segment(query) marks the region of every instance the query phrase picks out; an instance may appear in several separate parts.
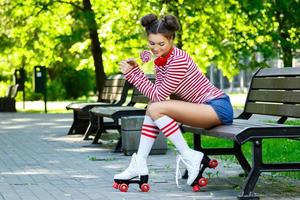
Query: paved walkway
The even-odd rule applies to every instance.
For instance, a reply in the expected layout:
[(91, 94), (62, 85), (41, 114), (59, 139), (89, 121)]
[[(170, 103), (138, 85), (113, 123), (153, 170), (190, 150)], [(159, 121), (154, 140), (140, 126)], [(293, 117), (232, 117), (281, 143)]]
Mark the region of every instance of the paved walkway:
[[(72, 118), (71, 114), (50, 114), (0, 113), (0, 199), (11, 200), (50, 200), (55, 199), (60, 200), (71, 199), (82, 200), (101, 199), (156, 200), (160, 199), (167, 200), (177, 200), (186, 199), (190, 200), (213, 199), (235, 199), (239, 192), (244, 179), (237, 176), (241, 171), (241, 167), (221, 160), (219, 169), (206, 172), (210, 177), (208, 186), (200, 192), (194, 193), (189, 186), (184, 185), (185, 180), (180, 180), (181, 188), (177, 188), (174, 179), (175, 169), (175, 153), (170, 149), (166, 155), (150, 156), (149, 161), (151, 191), (147, 193), (140, 192), (137, 185), (130, 185), (128, 193), (122, 193), (112, 188), (113, 175), (126, 167), (130, 158), (120, 153), (112, 153), (113, 144), (99, 145), (90, 145), (91, 141), (82, 141), (81, 136), (67, 136), (66, 134), (71, 124)], [(265, 175), (258, 183), (257, 191), (263, 199), (300, 199), (300, 182), (294, 181), (284, 178), (271, 178)]]

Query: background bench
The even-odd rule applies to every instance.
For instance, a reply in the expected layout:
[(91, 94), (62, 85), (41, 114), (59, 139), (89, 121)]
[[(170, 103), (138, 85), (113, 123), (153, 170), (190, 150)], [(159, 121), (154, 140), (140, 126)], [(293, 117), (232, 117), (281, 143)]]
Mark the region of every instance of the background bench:
[(15, 99), (17, 95), (19, 85), (17, 84), (15, 85), (10, 85), (7, 90), (6, 95), (5, 97), (1, 97), (0, 100), (0, 112), (16, 112), (16, 103)]
[(98, 106), (119, 106), (123, 105), (126, 101), (127, 95), (128, 95), (128, 91), (131, 87), (129, 83), (125, 79), (123, 75), (119, 74), (110, 76), (106, 79), (100, 101), (95, 103), (72, 103), (65, 107), (68, 110), (73, 110), (73, 122), (71, 127), (69, 130), (68, 134), (84, 134), (86, 131), (90, 123), (89, 122), (90, 119), (88, 111), (92, 108)]
[[(123, 117), (134, 116), (138, 116), (145, 115), (146, 110), (145, 108), (148, 102), (149, 102), (149, 98), (140, 93), (136, 88), (133, 88), (133, 90), (131, 100), (128, 106), (101, 107), (95, 107), (90, 110), (90, 121), (95, 124), (92, 124), (92, 126), (97, 126), (97, 130), (96, 130), (94, 139), (93, 140), (93, 144), (96, 144), (100, 138), (102, 133), (106, 130), (111, 129), (117, 129), (120, 135), (120, 137), (116, 147), (115, 151), (121, 151), (122, 138), (121, 137), (121, 126), (119, 122), (122, 116)], [(107, 118), (113, 119), (113, 122), (109, 123), (106, 123), (103, 121), (104, 117)], [(154, 82), (154, 76), (152, 75), (147, 75), (150, 80)], [(95, 122), (94, 118), (98, 119), (96, 124)], [(139, 105), (141, 107), (136, 107)]]
[[(300, 118), (300, 68), (269, 68), (258, 70), (253, 76), (243, 111), (241, 115), (235, 119), (232, 125), (225, 125), (219, 126), (209, 129), (203, 129), (182, 125), (183, 131), (189, 131), (194, 133), (194, 148), (203, 152), (209, 155), (225, 155), (230, 154), (235, 155), (240, 164), (248, 175), (241, 194), (237, 199), (259, 199), (254, 193), (254, 188), (259, 177), (262, 172), (287, 171), (300, 171), (300, 163), (263, 163), (262, 154), (263, 140), (278, 138), (283, 138), (294, 139), (300, 137), (300, 126), (290, 126), (282, 124), (290, 117), (295, 118)], [(204, 149), (201, 145), (201, 136), (204, 135), (228, 139), (233, 141), (233, 148), (214, 148)], [(271, 123), (257, 122), (249, 119), (253, 114), (257, 114), (277, 117), (277, 123)], [(247, 142), (252, 142), (252, 165), (250, 165), (243, 154), (240, 146)], [(295, 143), (300, 141), (293, 140)]]

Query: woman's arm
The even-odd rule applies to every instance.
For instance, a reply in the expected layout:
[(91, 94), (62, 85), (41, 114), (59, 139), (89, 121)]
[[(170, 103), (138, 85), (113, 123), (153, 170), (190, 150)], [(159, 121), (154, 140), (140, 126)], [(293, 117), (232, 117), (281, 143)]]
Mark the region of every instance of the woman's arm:
[[(163, 101), (167, 99), (176, 89), (182, 80), (184, 78), (187, 71), (187, 62), (185, 58), (183, 57), (178, 57), (172, 61), (171, 62), (168, 66), (164, 66), (166, 67), (166, 74), (161, 82), (162, 83), (158, 86), (152, 83), (141, 70), (137, 67), (133, 67), (128, 71), (125, 74), (125, 78), (131, 83), (142, 93), (146, 96), (150, 98), (153, 102)], [(158, 77), (158, 73), (157, 76), (155, 77)]]

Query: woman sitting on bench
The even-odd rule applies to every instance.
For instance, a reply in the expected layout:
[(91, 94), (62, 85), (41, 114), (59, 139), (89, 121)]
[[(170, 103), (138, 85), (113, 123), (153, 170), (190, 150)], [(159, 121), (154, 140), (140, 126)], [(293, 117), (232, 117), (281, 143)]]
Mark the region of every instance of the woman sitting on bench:
[[(233, 110), (229, 98), (224, 92), (212, 85), (204, 75), (186, 52), (174, 46), (173, 42), (175, 37), (175, 32), (180, 28), (176, 17), (170, 15), (158, 19), (156, 15), (152, 14), (148, 14), (141, 19), (141, 23), (146, 31), (150, 50), (155, 56), (154, 65), (156, 73), (156, 83), (149, 81), (139, 67), (138, 63), (133, 59), (124, 60), (120, 62), (120, 71), (125, 74), (125, 78), (137, 88), (142, 93), (151, 99), (147, 109), (141, 133), (140, 143), (137, 154), (133, 155), (131, 162), (128, 168), (120, 174), (116, 174), (114, 178), (116, 182), (123, 180), (130, 180), (137, 176), (140, 177), (148, 176), (148, 170), (146, 161), (155, 139), (160, 131), (173, 143), (180, 154), (177, 158), (185, 163), (189, 176), (187, 182), (188, 186), (192, 184), (199, 174), (199, 170), (204, 154), (189, 147), (183, 137), (179, 126), (176, 122), (196, 127), (208, 128), (222, 124), (231, 124), (233, 119)], [(167, 100), (171, 94), (178, 96), (182, 100)]]

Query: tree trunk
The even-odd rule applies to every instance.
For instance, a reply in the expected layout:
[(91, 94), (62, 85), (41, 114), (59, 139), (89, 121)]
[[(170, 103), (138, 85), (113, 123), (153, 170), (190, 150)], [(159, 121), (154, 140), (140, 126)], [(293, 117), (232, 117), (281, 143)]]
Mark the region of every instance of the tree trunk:
[(98, 94), (98, 101), (100, 101), (100, 99), (105, 81), (106, 77), (104, 70), (103, 62), (102, 57), (102, 51), (101, 46), (98, 35), (97, 30), (98, 27), (95, 18), (95, 14), (92, 8), (90, 0), (83, 0), (84, 10), (84, 11), (87, 15), (86, 16), (86, 22), (88, 26), (89, 34), (91, 41), (91, 50), (93, 57), (95, 70), (96, 78), (96, 83)]
[(292, 46), (290, 42), (290, 35), (288, 31), (289, 27), (289, 20), (285, 17), (284, 13), (285, 12), (280, 10), (276, 12), (276, 20), (279, 24), (278, 31), (278, 33), (280, 37), (282, 54), (283, 54), (283, 59), (284, 67), (292, 67), (292, 61), (293, 57), (292, 52)]
[(293, 57), (291, 48), (288, 48), (282, 47), (283, 55), (283, 59), (284, 67), (292, 67), (293, 61)]

